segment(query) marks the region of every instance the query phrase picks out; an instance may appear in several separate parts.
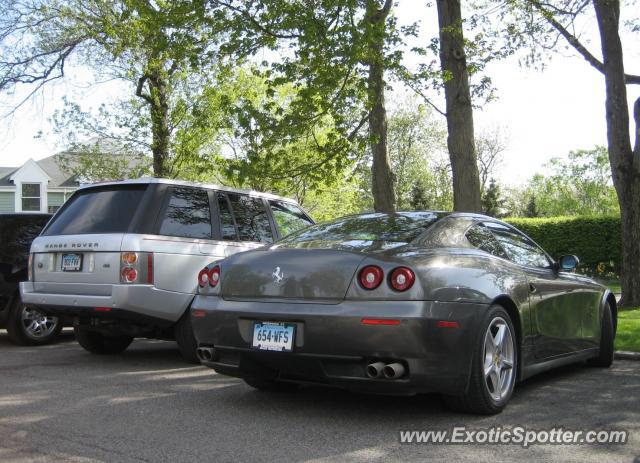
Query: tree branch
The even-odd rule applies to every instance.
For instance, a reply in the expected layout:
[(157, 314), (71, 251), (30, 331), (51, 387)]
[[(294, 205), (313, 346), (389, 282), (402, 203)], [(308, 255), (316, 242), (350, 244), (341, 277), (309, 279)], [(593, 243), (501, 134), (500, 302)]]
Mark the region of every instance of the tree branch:
[[(392, 0), (385, 0), (385, 2), (381, 9), (376, 9), (376, 13), (371, 16), (371, 23), (378, 23), (384, 21), (388, 15), (391, 9), (393, 2)], [(376, 0), (369, 0), (374, 1)]]
[(135, 95), (143, 99), (148, 103), (151, 104), (153, 103), (153, 99), (151, 97), (148, 93), (144, 93), (143, 88), (148, 78), (146, 74), (144, 75), (138, 79), (136, 88)]
[(362, 118), (358, 124), (351, 132), (347, 137), (348, 142), (354, 141), (353, 140), (357, 134), (362, 128), (368, 120), (370, 116), (370, 111), (368, 111)]
[[(543, 7), (539, 1), (535, 0), (529, 0), (530, 4), (540, 12), (545, 20), (555, 28), (580, 55), (592, 66), (600, 72), (604, 74), (604, 64), (599, 60), (581, 43), (577, 37), (570, 32), (558, 21), (554, 17), (553, 13)], [(636, 84), (640, 85), (640, 75), (635, 75), (625, 74), (625, 84)]]
[(405, 84), (418, 95), (430, 106), (437, 112), (441, 115), (445, 117), (447, 116), (446, 112), (441, 110), (438, 106), (433, 103), (420, 89), (412, 85), (412, 82), (405, 80)]
[(281, 39), (295, 39), (300, 38), (300, 34), (283, 34), (276, 32), (260, 23), (247, 9), (243, 9), (234, 5), (230, 2), (218, 0), (215, 3), (228, 8), (233, 11), (240, 14), (246, 19), (259, 31), (274, 38)]

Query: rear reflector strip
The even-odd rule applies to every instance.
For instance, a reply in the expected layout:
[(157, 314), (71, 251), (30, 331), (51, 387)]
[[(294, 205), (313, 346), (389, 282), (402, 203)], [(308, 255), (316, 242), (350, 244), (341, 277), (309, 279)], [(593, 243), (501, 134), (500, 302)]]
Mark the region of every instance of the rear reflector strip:
[(147, 256), (147, 283), (149, 284), (153, 284), (154, 282), (154, 266), (153, 253), (149, 253)]
[(362, 318), (361, 323), (365, 325), (390, 325), (395, 326), (400, 325), (400, 320), (396, 319), (363, 319)]
[(96, 307), (95, 306), (94, 311), (99, 312), (109, 312), (113, 309), (109, 307)]
[(437, 322), (437, 326), (440, 328), (459, 328), (459, 323), (456, 321), (442, 321), (442, 320)]
[(206, 312), (203, 310), (192, 310), (192, 316), (194, 317), (201, 318), (206, 316)]

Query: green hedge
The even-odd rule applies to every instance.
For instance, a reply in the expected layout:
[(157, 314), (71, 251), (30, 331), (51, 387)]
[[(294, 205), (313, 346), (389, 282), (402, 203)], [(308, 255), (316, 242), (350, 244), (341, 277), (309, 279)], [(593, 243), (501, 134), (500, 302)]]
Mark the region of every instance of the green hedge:
[(510, 218), (504, 220), (520, 229), (545, 249), (554, 258), (567, 254), (573, 254), (579, 257), (581, 264), (580, 271), (601, 276), (613, 276), (619, 274), (620, 262), (620, 217), (556, 217), (554, 218)]

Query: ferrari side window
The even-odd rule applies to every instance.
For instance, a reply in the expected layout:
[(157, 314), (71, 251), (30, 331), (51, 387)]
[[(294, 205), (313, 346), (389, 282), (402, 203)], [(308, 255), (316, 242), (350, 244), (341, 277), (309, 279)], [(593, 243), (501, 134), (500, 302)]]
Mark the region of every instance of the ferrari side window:
[(505, 251), (510, 260), (520, 265), (542, 268), (546, 268), (550, 266), (550, 262), (544, 252), (536, 245), (524, 236), (511, 228), (505, 225), (493, 222), (486, 222), (484, 225), (492, 232)]
[(496, 256), (506, 259), (509, 259), (504, 250), (493, 234), (481, 224), (476, 224), (469, 229), (466, 234), (466, 238), (470, 242), (472, 246)]

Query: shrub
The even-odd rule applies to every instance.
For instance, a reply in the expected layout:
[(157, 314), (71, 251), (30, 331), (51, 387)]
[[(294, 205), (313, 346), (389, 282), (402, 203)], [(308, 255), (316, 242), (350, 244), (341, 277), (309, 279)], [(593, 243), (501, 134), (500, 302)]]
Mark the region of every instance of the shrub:
[(620, 217), (603, 216), (599, 217), (581, 217), (529, 218), (510, 218), (504, 220), (513, 225), (528, 235), (556, 259), (562, 255), (573, 254), (579, 257), (581, 263), (579, 271), (600, 276), (614, 276), (619, 274), (621, 252), (620, 233)]

